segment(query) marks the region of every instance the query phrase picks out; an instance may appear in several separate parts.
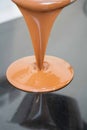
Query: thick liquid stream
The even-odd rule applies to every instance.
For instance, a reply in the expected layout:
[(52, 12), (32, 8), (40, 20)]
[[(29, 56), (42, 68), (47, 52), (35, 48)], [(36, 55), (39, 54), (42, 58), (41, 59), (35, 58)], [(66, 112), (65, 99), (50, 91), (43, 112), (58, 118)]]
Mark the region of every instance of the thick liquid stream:
[(16, 3), (23, 15), (27, 24), (31, 37), (33, 45), (36, 58), (36, 62), (39, 70), (43, 69), (43, 65), (44, 57), (45, 54), (48, 41), (48, 40), (52, 26), (55, 20), (55, 19), (63, 8), (64, 7), (72, 2), (70, 1), (72, 0), (12, 0)]

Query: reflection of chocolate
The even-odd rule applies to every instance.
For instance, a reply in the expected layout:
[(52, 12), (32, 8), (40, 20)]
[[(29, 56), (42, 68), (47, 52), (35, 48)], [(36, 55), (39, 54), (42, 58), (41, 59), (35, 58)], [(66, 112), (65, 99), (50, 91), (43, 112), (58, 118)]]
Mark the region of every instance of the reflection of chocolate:
[[(11, 120), (12, 123), (17, 123), (25, 127), (28, 127), (29, 130), (31, 130), (31, 128), (34, 130), (38, 130), (40, 129), (37, 127), (41, 127), (39, 126), (43, 125), (43, 127), (44, 128), (39, 130), (41, 130), (87, 130), (87, 127), (85, 123), (86, 128), (84, 127), (83, 129), (83, 121), (81, 117), (81, 115), (79, 111), (78, 104), (76, 100), (72, 98), (66, 96), (50, 93), (51, 94), (49, 94), (44, 95), (43, 93), (43, 97), (46, 96), (45, 98), (45, 102), (42, 107), (43, 109), (44, 110), (40, 111), (41, 119), (43, 119), (43, 113), (45, 112), (44, 116), (47, 116), (49, 113), (47, 113), (46, 108), (46, 103), (48, 106), (48, 110), (49, 108), (50, 114), (51, 116), (56, 125), (57, 129), (55, 129), (55, 127), (52, 128), (51, 125), (51, 123), (48, 128), (50, 129), (45, 129), (44, 127), (46, 127), (47, 119), (44, 121), (43, 120), (43, 124), (40, 123), (40, 119), (38, 122), (38, 115), (36, 120), (35, 118), (31, 123), (31, 120), (29, 120), (30, 113), (29, 113), (32, 109), (30, 108), (34, 107), (33, 111), (34, 110), (37, 111), (37, 108), (34, 108), (36, 107), (32, 105), (34, 104), (35, 105), (36, 104), (35, 99), (38, 94), (36, 96), (31, 94), (27, 94), (22, 101)], [(40, 107), (38, 103), (38, 108)], [(39, 112), (35, 113), (38, 114), (38, 113)], [(35, 128), (37, 128), (37, 129), (33, 129)]]

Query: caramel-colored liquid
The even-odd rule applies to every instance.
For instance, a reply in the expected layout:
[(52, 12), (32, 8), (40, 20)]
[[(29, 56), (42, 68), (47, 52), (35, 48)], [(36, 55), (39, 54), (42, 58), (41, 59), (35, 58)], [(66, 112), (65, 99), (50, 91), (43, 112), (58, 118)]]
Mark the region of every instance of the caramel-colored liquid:
[(63, 8), (64, 7), (72, 2), (70, 1), (72, 0), (13, 0), (17, 5), (21, 11), (24, 17), (28, 27), (32, 40), (33, 45), (36, 58), (37, 65), (40, 70), (43, 68), (43, 64), (44, 58), (45, 53), (48, 41), (48, 40), (52, 26), (55, 20), (55, 19)]
[(44, 67), (44, 69), (40, 71), (38, 71), (37, 65), (35, 63), (35, 57), (33, 56), (28, 56), (30, 57), (25, 57), (18, 60), (11, 64), (7, 71), (7, 77), (10, 82), (11, 83), (17, 88), (25, 91), (32, 92), (47, 92), (54, 91), (60, 89), (64, 87), (72, 80), (73, 76), (73, 70), (71, 66), (65, 61), (59, 58), (51, 56), (45, 56), (45, 61), (43, 65)]
[[(56, 18), (63, 8), (64, 7), (72, 2), (70, 1), (72, 0), (13, 0), (21, 11), (24, 17), (28, 27), (31, 37), (34, 49), (35, 55), (35, 59), (34, 57), (26, 58), (19, 60), (14, 63), (8, 68), (7, 75), (8, 80), (16, 87), (25, 91), (36, 92), (44, 92), (53, 91), (61, 88), (67, 85), (71, 80), (73, 76), (73, 70), (71, 66), (66, 62), (60, 59), (53, 57), (49, 57), (49, 56), (44, 59), (45, 54), (49, 36), (51, 31), (51, 29)], [(55, 47), (55, 42), (54, 45)]]

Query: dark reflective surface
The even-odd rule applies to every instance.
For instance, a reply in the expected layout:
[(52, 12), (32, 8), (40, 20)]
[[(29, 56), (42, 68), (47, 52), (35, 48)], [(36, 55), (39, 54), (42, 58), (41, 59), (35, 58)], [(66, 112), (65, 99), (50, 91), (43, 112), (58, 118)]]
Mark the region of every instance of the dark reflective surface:
[[(30, 97), (30, 94), (26, 95), (22, 103), (18, 109), (17, 113), (14, 116), (12, 120), (12, 122), (13, 122), (19, 123), (20, 121), (20, 124), (26, 127), (32, 128), (43, 129), (41, 128), (48, 129), (52, 129), (57, 130), (57, 126), (51, 115), (48, 105), (46, 94), (41, 94), (37, 93), (39, 94), (32, 94)], [(26, 110), (23, 110), (24, 106), (26, 106)], [(23, 117), (22, 115), (23, 112)], [(26, 102), (27, 101), (29, 102)]]
[[(6, 94), (8, 94), (8, 98), (9, 102), (13, 102), (15, 99), (16, 98), (19, 96), (20, 96), (20, 91), (19, 91), (9, 84), (9, 83), (6, 78), (7, 77), (3, 77), (0, 81), (0, 97), (1, 97)], [(0, 106), (3, 106), (5, 101), (3, 98), (1, 101), (0, 99)]]
[[(2, 82), (0, 82), (0, 105), (0, 127), (3, 129), (0, 129), (1, 130), (10, 129), (17, 130), (15, 129), (22, 130), (30, 129), (35, 130), (33, 129), (42, 130), (86, 130), (86, 123), (84, 123), (81, 117), (81, 114), (80, 114), (77, 101), (75, 99), (62, 95), (55, 94), (53, 93), (45, 94), (44, 93), (43, 98), (41, 94), (39, 99), (38, 96), (38, 95), (30, 93), (28, 94), (24, 92), (19, 91), (12, 87), (11, 86), (6, 79), (3, 79)], [(41, 103), (44, 104), (40, 106)], [(32, 118), (31, 122), (30, 119), (30, 118)], [(41, 123), (43, 124), (45, 125), (41, 125)], [(41, 108), (41, 106), (42, 106), (44, 107)], [(12, 96), (13, 94), (13, 98)], [(36, 102), (37, 100), (37, 104)], [(38, 105), (39, 107), (37, 107)], [(41, 121), (42, 119), (42, 123)], [(52, 123), (49, 123), (50, 122)]]

